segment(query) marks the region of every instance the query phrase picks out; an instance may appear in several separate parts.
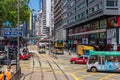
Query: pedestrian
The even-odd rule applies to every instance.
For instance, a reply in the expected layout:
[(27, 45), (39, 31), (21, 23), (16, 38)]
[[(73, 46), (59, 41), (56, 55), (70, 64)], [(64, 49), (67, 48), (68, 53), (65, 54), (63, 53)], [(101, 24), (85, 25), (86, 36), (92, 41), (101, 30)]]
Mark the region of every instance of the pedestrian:
[(4, 75), (2, 71), (0, 71), (0, 80), (4, 80)]
[(71, 55), (71, 47), (69, 50), (69, 55)]
[(6, 80), (6, 75), (3, 71), (2, 75), (3, 73), (3, 80)]
[(11, 73), (13, 73), (13, 69), (12, 71), (11, 66), (7, 66), (6, 72), (10, 70)]
[(9, 68), (8, 71), (6, 71), (5, 75), (6, 73), (6, 80), (11, 80), (12, 76), (12, 74)]

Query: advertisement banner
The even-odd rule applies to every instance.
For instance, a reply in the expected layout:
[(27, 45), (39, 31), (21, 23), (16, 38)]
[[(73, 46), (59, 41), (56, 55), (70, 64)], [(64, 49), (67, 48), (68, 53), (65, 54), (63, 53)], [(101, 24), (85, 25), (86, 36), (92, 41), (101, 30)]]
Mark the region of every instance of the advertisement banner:
[(108, 29), (107, 32), (107, 44), (117, 44), (117, 38), (116, 33), (116, 29), (115, 28), (113, 29)]
[(98, 68), (98, 70), (109, 71), (113, 71), (111, 72), (116, 71), (120, 71), (120, 63), (118, 62), (105, 62), (105, 64), (104, 65), (100, 65)]
[(82, 44), (86, 44), (87, 46), (88, 42), (88, 38), (82, 38)]

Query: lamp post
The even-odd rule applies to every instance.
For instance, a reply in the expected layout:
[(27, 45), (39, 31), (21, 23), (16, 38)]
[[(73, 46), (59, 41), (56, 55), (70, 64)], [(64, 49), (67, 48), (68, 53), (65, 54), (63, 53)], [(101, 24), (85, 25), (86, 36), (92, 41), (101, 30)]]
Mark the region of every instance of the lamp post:
[(18, 16), (17, 23), (18, 21), (17, 28), (18, 32), (17, 39), (18, 40), (17, 43), (17, 57), (16, 60), (17, 58), (16, 63), (17, 61), (16, 68), (16, 73), (18, 71), (20, 67), (19, 60), (19, 19), (20, 15), (19, 17), (20, 7), (20, 0), (18, 0), (17, 10), (18, 12)]

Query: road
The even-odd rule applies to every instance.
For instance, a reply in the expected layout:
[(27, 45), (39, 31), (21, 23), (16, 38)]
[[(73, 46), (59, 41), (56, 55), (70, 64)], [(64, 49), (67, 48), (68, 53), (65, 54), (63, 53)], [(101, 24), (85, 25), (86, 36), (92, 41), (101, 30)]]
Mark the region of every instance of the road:
[(23, 80), (120, 80), (120, 74), (118, 73), (112, 73), (96, 72), (97, 73), (86, 72), (87, 68), (87, 66), (86, 65), (74, 64), (70, 64), (69, 59), (69, 58), (77, 55), (73, 54), (75, 55), (70, 55), (67, 53), (66, 53), (63, 55), (52, 55), (48, 53), (50, 52), (46, 51), (46, 54), (40, 54), (39, 55), (37, 46), (33, 45), (32, 45), (28, 47), (29, 51), (35, 52), (34, 53), (34, 57), (30, 58), (32, 59), (26, 60), (21, 60), (20, 63), (23, 75), (24, 76), (20, 79)]

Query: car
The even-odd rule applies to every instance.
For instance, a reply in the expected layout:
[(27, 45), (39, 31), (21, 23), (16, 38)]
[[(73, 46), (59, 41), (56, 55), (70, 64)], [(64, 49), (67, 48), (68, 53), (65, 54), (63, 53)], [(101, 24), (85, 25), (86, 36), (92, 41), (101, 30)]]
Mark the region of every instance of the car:
[(88, 59), (88, 56), (80, 56), (78, 57), (72, 57), (70, 60), (71, 64), (86, 64)]
[(24, 60), (28, 60), (30, 58), (25, 54), (21, 55), (20, 53), (19, 59)]
[(29, 58), (31, 58), (31, 54), (29, 53), (24, 54)]

